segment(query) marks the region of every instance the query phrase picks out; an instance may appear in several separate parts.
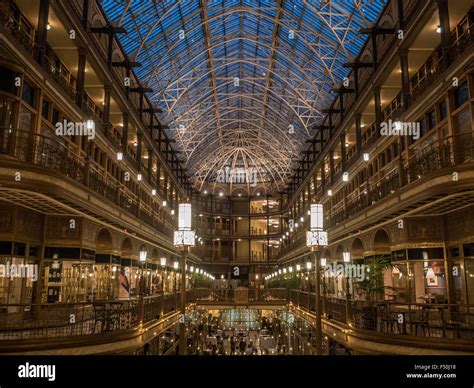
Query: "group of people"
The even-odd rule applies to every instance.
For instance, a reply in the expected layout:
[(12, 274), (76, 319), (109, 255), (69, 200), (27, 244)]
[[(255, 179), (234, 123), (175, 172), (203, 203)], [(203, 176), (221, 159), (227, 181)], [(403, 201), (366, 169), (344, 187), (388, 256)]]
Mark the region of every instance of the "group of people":
[(230, 338), (230, 343), (231, 355), (256, 355), (260, 354), (260, 349), (256, 345), (252, 339), (247, 343), (244, 336), (240, 336), (236, 337), (232, 336)]

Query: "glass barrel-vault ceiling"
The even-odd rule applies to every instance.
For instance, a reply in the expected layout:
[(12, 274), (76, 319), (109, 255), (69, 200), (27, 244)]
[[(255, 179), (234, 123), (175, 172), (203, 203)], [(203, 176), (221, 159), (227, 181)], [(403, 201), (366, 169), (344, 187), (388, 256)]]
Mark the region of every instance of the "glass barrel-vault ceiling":
[(386, 0), (275, 0), (192, 0), (172, 1), (150, 0), (102, 0), (101, 3), (112, 25), (126, 28), (127, 34), (119, 34), (119, 40), (132, 61), (140, 62), (142, 66), (134, 69), (144, 86), (155, 90), (148, 96), (163, 112), (160, 118), (167, 127), (167, 135), (176, 140), (174, 147), (182, 156), (189, 177), (198, 190), (217, 184), (219, 171), (227, 168), (233, 171), (253, 171), (252, 175), (271, 192), (283, 191), (294, 172), (302, 153), (307, 147), (306, 141), (315, 135), (314, 125), (322, 118), (321, 110), (329, 107), (334, 97), (330, 90), (339, 86), (349, 70), (342, 65), (355, 59), (366, 38), (358, 33), (360, 29), (373, 25), (383, 8)]

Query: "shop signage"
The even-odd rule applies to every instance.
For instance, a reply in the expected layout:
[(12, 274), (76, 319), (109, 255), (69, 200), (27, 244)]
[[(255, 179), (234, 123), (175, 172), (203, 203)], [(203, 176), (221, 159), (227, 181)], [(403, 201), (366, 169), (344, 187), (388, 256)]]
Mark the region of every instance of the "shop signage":
[(394, 261), (406, 260), (407, 256), (407, 253), (405, 249), (401, 250), (393, 251), (391, 253), (391, 260)]

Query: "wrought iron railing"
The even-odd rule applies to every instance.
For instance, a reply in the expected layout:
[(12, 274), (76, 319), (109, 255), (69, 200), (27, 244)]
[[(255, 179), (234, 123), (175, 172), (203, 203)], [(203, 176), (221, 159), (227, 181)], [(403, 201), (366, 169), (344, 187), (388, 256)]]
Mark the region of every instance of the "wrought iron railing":
[(18, 161), (35, 165), (61, 174), (85, 186), (92, 191), (141, 219), (167, 236), (172, 238), (172, 230), (171, 225), (167, 225), (161, 218), (157, 217), (158, 213), (144, 204), (140, 205), (135, 195), (113, 178), (100, 172), (96, 166), (88, 158), (74, 153), (70, 150), (55, 136), (49, 137), (9, 128), (0, 128), (0, 154), (14, 159)]
[(445, 138), (426, 147), (421, 151), (414, 154), (409, 160), (398, 168), (394, 169), (379, 181), (362, 191), (357, 195), (350, 193), (346, 204), (346, 210), (339, 205), (338, 210), (331, 214), (329, 226), (333, 226), (342, 221), (347, 217), (352, 216), (392, 194), (406, 185), (444, 169), (471, 162), (474, 160), (474, 141), (472, 132)]
[[(46, 338), (55, 338), (81, 336), (89, 336), (94, 337), (106, 334), (116, 334), (137, 328), (141, 325), (159, 321), (164, 317), (168, 317), (179, 310), (180, 297), (179, 293), (168, 294), (125, 300), (99, 301), (69, 304), (60, 303), (52, 304), (16, 304), (0, 305), (0, 342), (12, 340), (32, 340)], [(210, 289), (195, 289), (186, 291), (186, 303), (194, 303), (199, 300), (204, 300), (212, 295)]]
[[(456, 340), (466, 340), (470, 341), (474, 339), (474, 305), (456, 304), (405, 303), (382, 301), (373, 303), (357, 300), (349, 300), (331, 297), (326, 297), (321, 299), (325, 319), (347, 324), (354, 328), (400, 336), (411, 336), (435, 338), (444, 338)], [(289, 295), (289, 301), (296, 307), (313, 312), (316, 298), (314, 293), (296, 290), (290, 290)]]

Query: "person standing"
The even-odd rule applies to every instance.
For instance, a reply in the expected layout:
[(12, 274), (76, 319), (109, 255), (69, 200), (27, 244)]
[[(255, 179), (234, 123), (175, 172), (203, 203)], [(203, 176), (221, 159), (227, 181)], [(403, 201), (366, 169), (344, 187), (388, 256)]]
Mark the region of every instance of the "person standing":
[(130, 285), (124, 269), (121, 269), (121, 271), (119, 277), (119, 299), (129, 299), (130, 297)]

